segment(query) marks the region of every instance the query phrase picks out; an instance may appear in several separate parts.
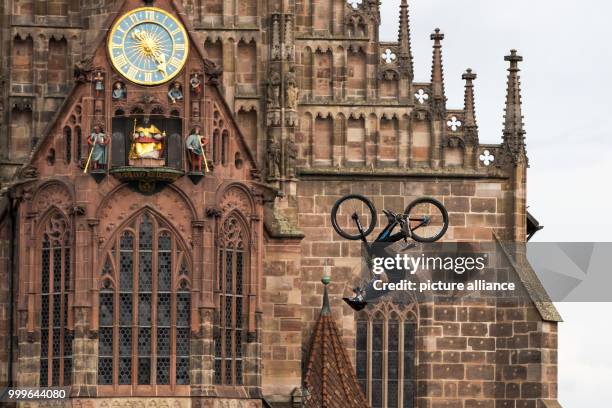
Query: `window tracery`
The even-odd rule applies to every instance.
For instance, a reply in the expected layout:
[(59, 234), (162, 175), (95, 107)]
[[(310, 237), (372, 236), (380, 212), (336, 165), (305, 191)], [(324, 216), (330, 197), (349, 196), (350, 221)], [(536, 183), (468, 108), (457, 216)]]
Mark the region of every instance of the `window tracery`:
[(42, 235), (41, 250), (41, 315), (40, 326), (41, 330), (40, 387), (63, 386), (71, 384), (72, 364), (72, 347), (74, 332), (69, 326), (69, 295), (71, 291), (71, 236), (68, 221), (57, 211), (48, 220)]
[(244, 299), (245, 273), (248, 268), (248, 256), (245, 251), (246, 245), (246, 228), (236, 214), (230, 214), (224, 221), (219, 232), (217, 289), (220, 294), (220, 309), (217, 335), (215, 339), (215, 351), (214, 378), (215, 384), (232, 385), (242, 385), (244, 368), (243, 361), (243, 348), (246, 337), (244, 333), (245, 321), (244, 316), (245, 306)]
[(191, 302), (189, 278), (189, 262), (186, 254), (175, 234), (162, 221), (145, 211), (119, 234), (102, 268), (102, 283), (99, 312), (100, 334), (98, 380), (99, 385), (142, 385), (161, 386), (189, 384), (189, 357)]
[(356, 324), (356, 377), (365, 394), (370, 402), (372, 408), (414, 408), (415, 388), (415, 373), (414, 369), (415, 359), (416, 322), (413, 312), (402, 305), (394, 305), (386, 303), (381, 303), (362, 313), (358, 316)]

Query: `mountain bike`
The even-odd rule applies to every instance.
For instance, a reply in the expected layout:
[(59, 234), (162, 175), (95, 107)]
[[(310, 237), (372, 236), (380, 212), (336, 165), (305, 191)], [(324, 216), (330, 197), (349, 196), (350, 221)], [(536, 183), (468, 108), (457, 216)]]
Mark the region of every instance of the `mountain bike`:
[[(448, 212), (441, 202), (433, 198), (423, 197), (411, 202), (401, 214), (386, 210), (382, 210), (387, 218), (387, 225), (373, 242), (378, 243), (392, 243), (410, 239), (423, 243), (431, 243), (440, 240), (447, 231), (449, 224)], [(356, 194), (352, 194), (343, 197), (336, 202), (331, 210), (331, 221), (336, 232), (345, 239), (352, 240), (361, 240), (370, 247), (367, 238), (373, 231), (377, 224), (377, 212), (373, 202), (364, 196)], [(396, 228), (400, 228), (398, 232), (392, 233)]]
[[(356, 194), (352, 194), (343, 197), (334, 204), (331, 213), (332, 226), (337, 233), (345, 239), (354, 241), (361, 240), (366, 250), (366, 261), (370, 270), (372, 265), (372, 258), (375, 257), (374, 248), (375, 244), (388, 245), (404, 240), (406, 244), (401, 250), (408, 250), (416, 245), (408, 240), (412, 240), (421, 243), (432, 243), (441, 239), (445, 234), (449, 226), (449, 219), (448, 212), (442, 203), (435, 199), (427, 197), (419, 198), (410, 203), (405, 209), (403, 213), (397, 213), (384, 209), (383, 213), (387, 219), (387, 224), (371, 244), (366, 238), (375, 230), (378, 216), (374, 203), (366, 197)], [(352, 298), (344, 298), (344, 301), (356, 311), (362, 310), (367, 304), (366, 299), (366, 293), (370, 291), (377, 277), (373, 277), (366, 289), (355, 288), (356, 297)]]

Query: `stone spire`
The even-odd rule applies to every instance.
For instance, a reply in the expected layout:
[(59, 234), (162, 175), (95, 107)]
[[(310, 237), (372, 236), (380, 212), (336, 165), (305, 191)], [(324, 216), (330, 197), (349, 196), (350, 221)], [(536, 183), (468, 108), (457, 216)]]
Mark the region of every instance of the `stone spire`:
[(414, 76), (413, 65), (413, 58), (411, 46), (409, 14), (408, 4), (407, 0), (402, 0), (400, 6), (400, 23), (398, 39), (399, 47), (399, 65), (407, 74), (412, 81)]
[(508, 148), (514, 159), (518, 159), (525, 151), (525, 134), (522, 111), (521, 87), (518, 63), (523, 61), (523, 57), (517, 54), (517, 50), (511, 50), (510, 55), (505, 57), (505, 61), (510, 62), (508, 79), (503, 138), (504, 145)]
[(368, 408), (368, 404), (356, 378), (355, 372), (339, 331), (331, 315), (327, 285), (331, 282), (327, 276), (322, 279), (324, 286), (323, 304), (319, 318), (313, 330), (304, 379), (304, 387), (307, 392), (303, 407), (308, 408)]
[(444, 80), (442, 56), (442, 47), (441, 42), (444, 38), (444, 34), (437, 27), (431, 35), (431, 40), (434, 40), (433, 51), (432, 78), (432, 92), (435, 106), (444, 106), (446, 101), (444, 85)]
[(476, 118), (474, 91), (474, 86), (473, 82), (477, 77), (476, 73), (473, 73), (472, 69), (468, 68), (461, 78), (466, 81), (465, 84), (464, 109), (465, 115), (465, 136), (468, 141), (474, 144), (478, 144), (478, 128)]

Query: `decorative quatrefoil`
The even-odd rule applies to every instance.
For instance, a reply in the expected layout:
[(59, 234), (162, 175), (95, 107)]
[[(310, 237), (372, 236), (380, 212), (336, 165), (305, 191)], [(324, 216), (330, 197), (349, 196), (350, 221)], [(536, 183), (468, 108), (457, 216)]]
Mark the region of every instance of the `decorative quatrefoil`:
[(350, 4), (353, 9), (357, 9), (362, 4), (363, 0), (347, 0), (347, 3)]
[(489, 151), (490, 150), (485, 150), (480, 156), (480, 160), (485, 166), (489, 166), (490, 164), (494, 162), (495, 158)]
[(423, 89), (419, 89), (419, 90), (415, 95), (415, 96), (417, 100), (420, 104), (424, 104), (428, 99), (429, 101), (429, 96)]
[(395, 53), (393, 53), (391, 49), (386, 49), (384, 53), (381, 55), (383, 60), (388, 64), (389, 64), (396, 60), (397, 57)]
[(455, 132), (462, 126), (462, 122), (459, 120), (454, 116), (453, 116), (450, 118), (452, 119), (447, 122), (448, 127), (450, 127), (453, 132)]

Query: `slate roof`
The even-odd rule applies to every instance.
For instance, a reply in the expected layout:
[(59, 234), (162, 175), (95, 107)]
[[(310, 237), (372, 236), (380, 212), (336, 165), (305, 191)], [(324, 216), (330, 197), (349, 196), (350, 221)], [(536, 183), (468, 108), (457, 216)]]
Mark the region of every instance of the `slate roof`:
[(325, 289), (322, 310), (313, 332), (306, 370), (304, 385), (306, 392), (304, 407), (309, 408), (369, 408), (368, 403), (356, 379), (355, 372), (343, 343), (340, 333), (331, 315), (327, 286), (329, 280), (324, 280)]
[(562, 318), (547, 292), (527, 258), (525, 246), (519, 250), (516, 249), (521, 247), (521, 243), (508, 243), (500, 240), (498, 236), (494, 235), (496, 241), (501, 248), (501, 252), (505, 257), (511, 269), (513, 269), (519, 278), (526, 292), (538, 311), (543, 321), (554, 322), (561, 322)]

